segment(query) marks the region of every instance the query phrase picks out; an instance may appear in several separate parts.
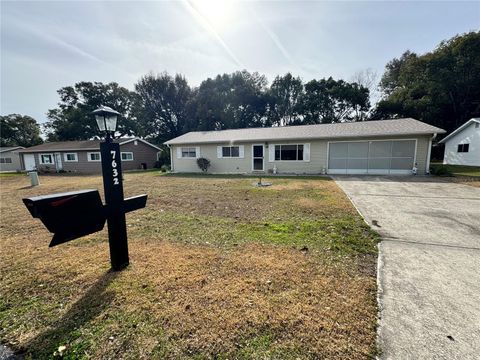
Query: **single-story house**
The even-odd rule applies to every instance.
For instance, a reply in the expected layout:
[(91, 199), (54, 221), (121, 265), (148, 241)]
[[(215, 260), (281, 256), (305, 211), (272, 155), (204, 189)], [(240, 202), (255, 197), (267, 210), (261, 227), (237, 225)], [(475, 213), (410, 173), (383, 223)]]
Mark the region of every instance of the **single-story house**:
[[(84, 141), (48, 142), (35, 146), (23, 149), (19, 151), (21, 155), (22, 169), (27, 171), (35, 169), (42, 171), (58, 172), (60, 171), (84, 173), (97, 173), (101, 172), (101, 167), (100, 140), (86, 140)], [(122, 170), (129, 170), (153, 168), (158, 158), (158, 154), (162, 149), (140, 138), (120, 138), (113, 141), (120, 144), (121, 157), (122, 163)]]
[(445, 144), (444, 157), (443, 163), (453, 165), (480, 166), (480, 118), (472, 118), (443, 139), (439, 143)]
[(248, 173), (259, 174), (266, 173), (299, 174), (411, 174), (414, 167), (418, 168), (418, 174), (425, 174), (429, 172), (430, 155), (432, 140), (437, 135), (446, 131), (411, 118), (400, 119), (358, 122), (261, 128), (253, 128), (198, 132), (190, 132), (164, 143), (170, 147), (171, 155), (171, 169), (175, 172), (201, 172), (195, 159), (203, 157), (211, 161), (210, 173)]
[(25, 148), (21, 146), (14, 146), (12, 147), (0, 147), (0, 171), (17, 171), (21, 170), (20, 156), (18, 151)]

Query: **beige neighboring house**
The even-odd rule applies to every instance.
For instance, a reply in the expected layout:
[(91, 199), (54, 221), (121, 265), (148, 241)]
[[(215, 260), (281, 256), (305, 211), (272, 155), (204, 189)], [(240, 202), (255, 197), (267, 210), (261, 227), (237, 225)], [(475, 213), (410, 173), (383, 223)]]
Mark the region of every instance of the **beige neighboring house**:
[[(100, 140), (88, 140), (84, 141), (48, 142), (39, 145), (23, 149), (19, 151), (21, 157), (22, 169), (28, 171), (35, 169), (41, 171), (57, 172), (61, 171), (77, 173), (100, 173), (101, 169)], [(139, 138), (120, 138), (113, 141), (120, 144), (121, 157), (122, 161), (122, 170), (148, 169), (153, 168), (158, 158), (158, 154), (162, 149), (146, 141)]]
[(25, 148), (21, 146), (15, 146), (13, 147), (0, 147), (0, 171), (4, 172), (5, 171), (19, 171), (22, 169), (21, 165), (20, 156), (18, 151)]
[(272, 173), (291, 174), (410, 174), (415, 166), (419, 174), (425, 174), (429, 172), (431, 144), (436, 135), (446, 131), (411, 118), (401, 119), (312, 125), (240, 129), (198, 132), (190, 132), (164, 143), (170, 147), (171, 155), (171, 167), (173, 172), (200, 172), (195, 159), (202, 157), (209, 159), (212, 164), (208, 171), (214, 173), (257, 174)]

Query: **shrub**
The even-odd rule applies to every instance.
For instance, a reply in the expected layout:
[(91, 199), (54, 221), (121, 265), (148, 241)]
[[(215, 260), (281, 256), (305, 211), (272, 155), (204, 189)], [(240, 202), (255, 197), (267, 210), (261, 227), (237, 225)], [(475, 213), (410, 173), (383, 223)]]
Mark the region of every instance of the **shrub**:
[(170, 166), (167, 165), (163, 165), (160, 167), (160, 171), (164, 173), (170, 171)]
[(438, 176), (451, 176), (453, 175), (448, 166), (444, 165), (435, 165), (430, 167), (430, 174)]
[(204, 172), (207, 172), (211, 164), (210, 165), (210, 160), (209, 160), (205, 158), (198, 158), (197, 160), (197, 164), (200, 169)]

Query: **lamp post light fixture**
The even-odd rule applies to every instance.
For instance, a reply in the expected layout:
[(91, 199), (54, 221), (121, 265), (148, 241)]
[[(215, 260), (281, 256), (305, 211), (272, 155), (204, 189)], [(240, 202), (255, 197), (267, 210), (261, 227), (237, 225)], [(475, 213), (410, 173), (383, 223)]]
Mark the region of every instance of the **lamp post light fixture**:
[(107, 106), (102, 106), (91, 113), (94, 114), (99, 130), (106, 133), (106, 139), (110, 139), (114, 134), (116, 130), (117, 122), (117, 118), (120, 114), (120, 113)]

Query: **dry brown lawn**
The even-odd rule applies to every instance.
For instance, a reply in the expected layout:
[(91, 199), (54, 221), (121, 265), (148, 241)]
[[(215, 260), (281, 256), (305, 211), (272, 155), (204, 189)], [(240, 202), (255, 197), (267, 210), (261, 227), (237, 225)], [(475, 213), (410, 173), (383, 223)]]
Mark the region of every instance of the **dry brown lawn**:
[(131, 265), (121, 273), (110, 272), (106, 230), (53, 248), (47, 248), (51, 236), (38, 219), (32, 219), (20, 200), (26, 197), (78, 189), (102, 188), (100, 177), (43, 176), (39, 187), (30, 188), (28, 178), (21, 176), (0, 178), (1, 223), (0, 230), (0, 341), (31, 358), (159, 359), (365, 359), (375, 355), (376, 300), (375, 264), (376, 260), (376, 236), (363, 222), (334, 182), (327, 179), (272, 178), (273, 186), (266, 188), (253, 188), (251, 178), (183, 177), (160, 176), (155, 173), (125, 175), (125, 196), (131, 196), (146, 192), (149, 196), (146, 209), (127, 215)]

